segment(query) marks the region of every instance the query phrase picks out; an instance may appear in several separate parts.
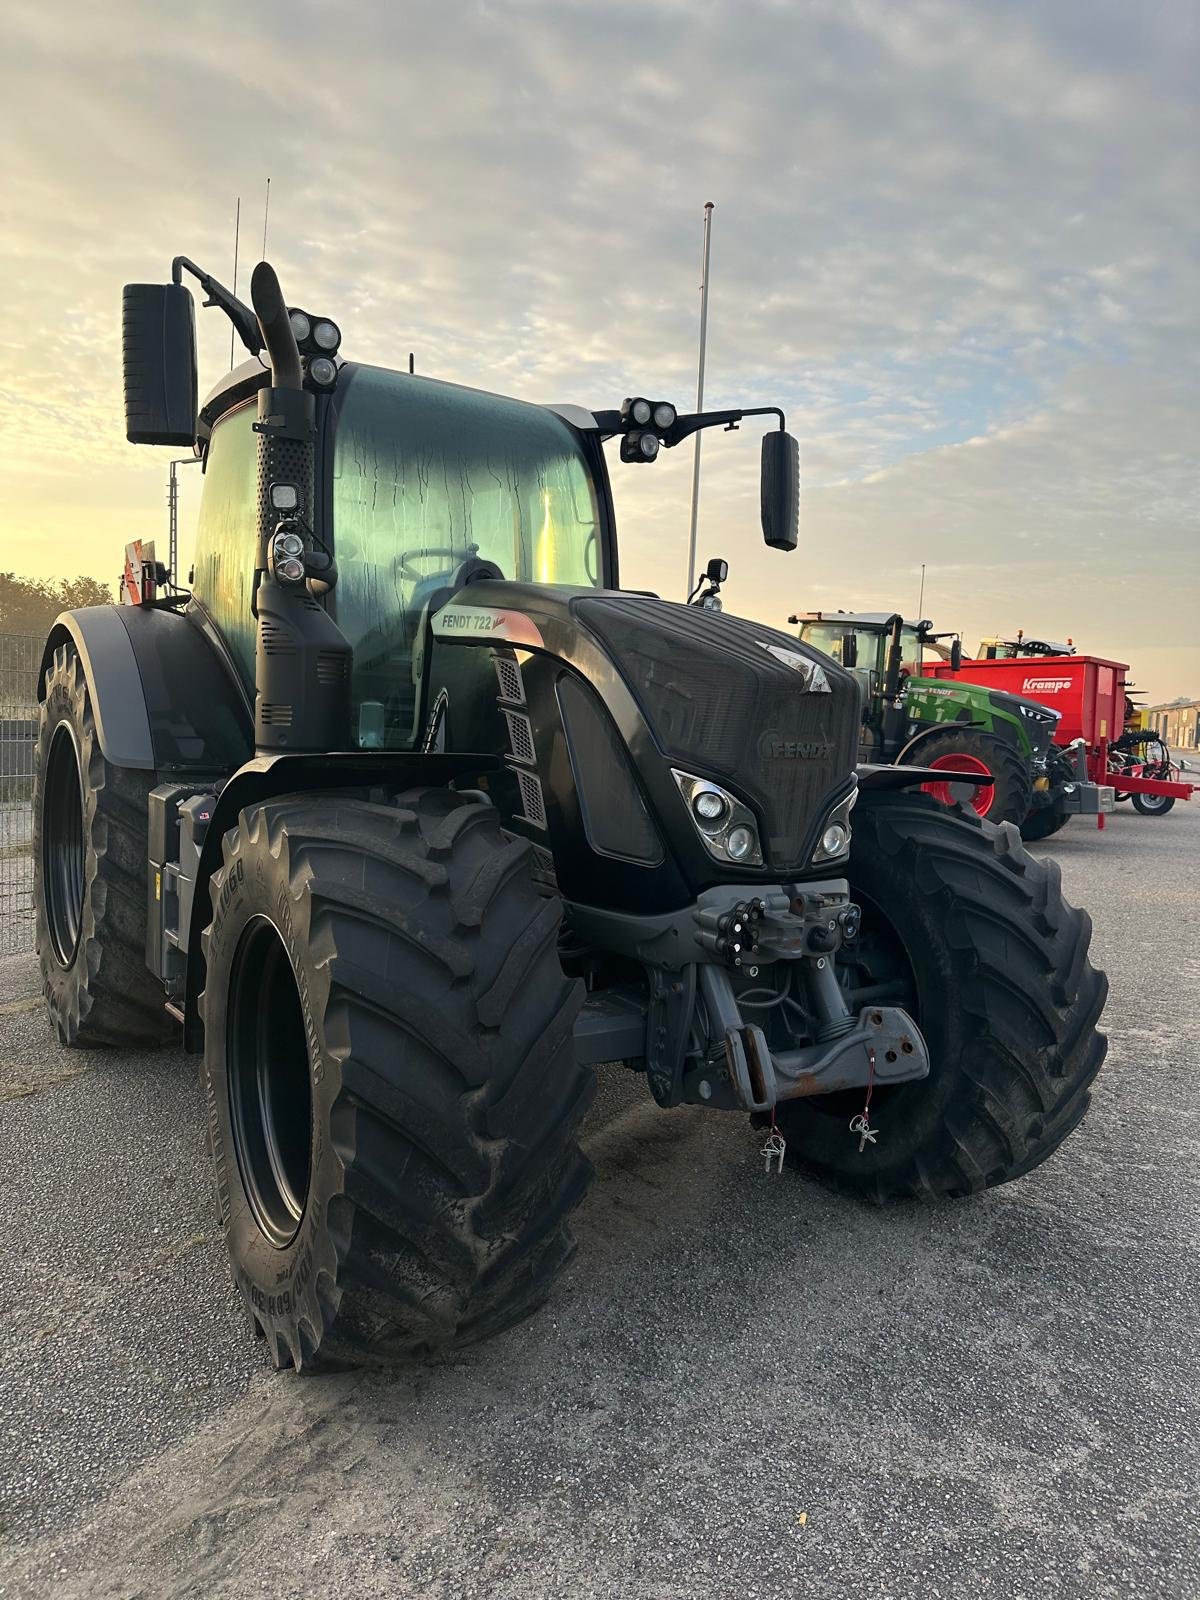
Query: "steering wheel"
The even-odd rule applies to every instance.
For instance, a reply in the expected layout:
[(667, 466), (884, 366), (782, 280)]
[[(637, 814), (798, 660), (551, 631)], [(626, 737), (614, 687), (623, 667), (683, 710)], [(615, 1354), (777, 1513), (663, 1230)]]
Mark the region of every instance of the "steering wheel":
[(399, 561), (402, 572), (410, 581), (417, 582), (432, 575), (418, 569), (417, 563), (436, 558), (443, 559), (450, 558), (456, 567), (476, 553), (478, 546), (469, 546), (465, 550), (451, 547), (427, 547), (401, 554)]

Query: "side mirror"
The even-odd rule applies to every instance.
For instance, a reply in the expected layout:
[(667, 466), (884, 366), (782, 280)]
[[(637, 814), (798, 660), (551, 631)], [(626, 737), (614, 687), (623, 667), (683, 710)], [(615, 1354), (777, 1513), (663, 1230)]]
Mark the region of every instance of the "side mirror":
[(841, 636), (841, 665), (846, 668), (856, 667), (858, 658), (857, 643), (857, 634), (849, 633)]
[(771, 431), (763, 437), (761, 460), (761, 521), (764, 540), (769, 547), (784, 550), (794, 550), (798, 542), (800, 507), (800, 456), (798, 441), (785, 431)]
[(962, 661), (962, 648), (961, 639), (955, 638), (952, 642), (950, 652), (950, 664), (952, 671), (956, 672), (961, 669)]
[(709, 583), (721, 585), (728, 578), (728, 562), (721, 558), (713, 558), (708, 561), (706, 572), (706, 578)]
[(193, 297), (183, 285), (132, 284), (124, 286), (122, 316), (124, 387), (126, 436), (130, 443), (192, 447), (195, 440), (197, 401), (197, 365)]

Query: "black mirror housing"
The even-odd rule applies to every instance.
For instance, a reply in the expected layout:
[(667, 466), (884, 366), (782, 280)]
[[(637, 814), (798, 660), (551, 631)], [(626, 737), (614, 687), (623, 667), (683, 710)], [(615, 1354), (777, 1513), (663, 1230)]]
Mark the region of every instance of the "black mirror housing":
[(848, 668), (856, 667), (858, 658), (857, 645), (857, 635), (853, 633), (841, 635), (841, 666)]
[(955, 638), (952, 642), (950, 650), (950, 663), (952, 671), (956, 672), (961, 668), (962, 662), (962, 648), (961, 639)]
[(795, 549), (798, 543), (800, 504), (800, 458), (798, 441), (784, 430), (768, 432), (763, 438), (761, 460), (761, 521), (764, 540), (769, 547), (789, 551)]
[(132, 284), (124, 286), (122, 316), (124, 391), (127, 440), (135, 444), (150, 444), (192, 448), (195, 440), (197, 401), (197, 366), (194, 306), (191, 294), (182, 284)]

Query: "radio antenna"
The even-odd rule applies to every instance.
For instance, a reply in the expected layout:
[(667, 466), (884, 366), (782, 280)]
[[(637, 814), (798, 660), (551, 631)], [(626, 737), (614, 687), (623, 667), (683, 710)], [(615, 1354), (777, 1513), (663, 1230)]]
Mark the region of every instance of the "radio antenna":
[[(236, 201), (235, 224), (235, 240), (233, 262), (232, 293), (236, 299), (237, 284), (240, 226), (240, 195)], [(231, 325), (230, 370), (232, 371), (234, 363), (234, 344), (236, 331)]]
[(270, 188), (271, 181), (269, 175), (266, 180), (266, 185), (264, 209), (263, 241), (262, 246), (262, 260), (266, 259)]
[(921, 576), (919, 597), (916, 621), (922, 620), (923, 608), (923, 599), (925, 583), (925, 577), (926, 567), (924, 563), (921, 564)]

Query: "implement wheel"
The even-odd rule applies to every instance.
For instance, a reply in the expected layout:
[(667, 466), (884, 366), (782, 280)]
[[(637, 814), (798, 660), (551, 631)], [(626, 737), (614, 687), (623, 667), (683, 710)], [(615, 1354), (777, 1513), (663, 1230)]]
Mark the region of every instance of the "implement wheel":
[(1054, 860), (1037, 861), (1025, 851), (1014, 828), (994, 828), (963, 812), (949, 812), (921, 794), (865, 794), (856, 810), (849, 876), (851, 895), (863, 908), (862, 934), (838, 961), (847, 987), (889, 986), (889, 1002), (909, 1009), (928, 1042), (931, 1066), (928, 1078), (875, 1091), (870, 1108), (878, 1140), (861, 1151), (849, 1120), (863, 1108), (864, 1091), (783, 1102), (776, 1110), (789, 1162), (830, 1184), (880, 1203), (903, 1199), (964, 1195), (1020, 1177), (1047, 1159), (1079, 1124), (1089, 1104), (1089, 1086), (1103, 1062), (1107, 1041), (1095, 1028), (1107, 994), (1107, 980), (1087, 961), (1091, 919), (1064, 901)]
[(115, 767), (102, 754), (83, 668), (73, 643), (56, 649), (40, 710), (34, 768), (33, 847), (36, 942), (48, 1015), (62, 1044), (80, 1047), (99, 1045), (146, 1047), (163, 1043), (177, 1031), (164, 1008), (164, 989), (146, 968), (146, 927), (148, 840), (147, 796), (156, 779), (153, 772)]
[(483, 1338), (539, 1307), (575, 1247), (566, 1222), (591, 1178), (575, 1133), (594, 1091), (594, 1075), (574, 1062), (573, 1025), (583, 995), (563, 974), (556, 951), (562, 904), (536, 892), (529, 843), (503, 835), (495, 809), (435, 788), (411, 791), (391, 806), (340, 796), (290, 796), (248, 809), (224, 840), (224, 863), (211, 883), (214, 918), (206, 934), (205, 1069), (218, 1201), (236, 1285), (275, 1366), (340, 1366), (426, 1352)]
[(1032, 776), (1028, 764), (1012, 746), (993, 736), (976, 729), (948, 726), (946, 731), (922, 740), (910, 754), (910, 764), (992, 776), (992, 785), (956, 784), (951, 777), (921, 786), (946, 807), (960, 802), (980, 817), (992, 822), (1009, 821), (1020, 823), (1030, 812), (1032, 801)]
[(1168, 813), (1175, 806), (1175, 797), (1138, 792), (1131, 795), (1134, 808), (1141, 814), (1150, 817), (1159, 817)]

